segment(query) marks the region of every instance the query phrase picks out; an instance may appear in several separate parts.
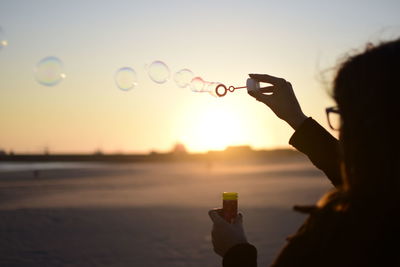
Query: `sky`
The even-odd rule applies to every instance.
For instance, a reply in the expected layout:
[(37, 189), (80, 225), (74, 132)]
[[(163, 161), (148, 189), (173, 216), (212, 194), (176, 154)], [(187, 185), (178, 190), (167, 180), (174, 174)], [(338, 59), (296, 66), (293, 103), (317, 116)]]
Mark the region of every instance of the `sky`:
[[(324, 1), (320, 0), (310, 1), (207, 1), (124, 1), (74, 0), (64, 1), (42, 0), (0, 0), (0, 36), (8, 45), (0, 48), (0, 149), (17, 153), (40, 153), (47, 149), (52, 153), (91, 153), (98, 150), (108, 153), (146, 153), (150, 151), (168, 152), (176, 143), (183, 143), (190, 152), (219, 150), (232, 145), (249, 145), (256, 149), (286, 148), (293, 131), (287, 124), (276, 117), (267, 107), (248, 96), (245, 90), (239, 90), (220, 98), (178, 87), (173, 78), (174, 73), (184, 68), (190, 69), (194, 74), (209, 82), (220, 82), (227, 85), (244, 86), (249, 73), (266, 73), (284, 78), (291, 82), (305, 114), (314, 118), (326, 128), (325, 107), (335, 105), (329, 95), (329, 86), (336, 66), (345, 56), (362, 50), (368, 42), (374, 43), (395, 38), (400, 35), (400, 1)], [(42, 85), (35, 79), (34, 70), (38, 62), (49, 56), (57, 57), (63, 63), (65, 79), (53, 86)], [(137, 74), (137, 86), (129, 91), (120, 90), (115, 83), (115, 72), (122, 67), (131, 67)], [(171, 71), (171, 79), (161, 84), (152, 81), (148, 74), (150, 64), (157, 60), (163, 61)]]

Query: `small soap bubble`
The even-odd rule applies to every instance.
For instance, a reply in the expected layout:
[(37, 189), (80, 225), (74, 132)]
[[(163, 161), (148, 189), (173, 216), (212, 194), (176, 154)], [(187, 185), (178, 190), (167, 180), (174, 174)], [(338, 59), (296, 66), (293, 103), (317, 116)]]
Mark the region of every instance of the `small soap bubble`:
[(134, 69), (133, 69), (129, 67), (122, 67), (116, 71), (114, 78), (117, 86), (120, 90), (127, 91), (137, 86), (138, 84), (137, 79), (137, 75)]
[(7, 40), (3, 29), (2, 28), (1, 26), (0, 29), (0, 49), (2, 49), (2, 48), (7, 46), (8, 45), (8, 41)]
[(190, 87), (193, 92), (202, 92), (204, 90), (205, 84), (204, 80), (200, 77), (196, 77), (191, 80)]
[(205, 86), (205, 87), (204, 91), (211, 92), (211, 91), (215, 91), (216, 86), (220, 83), (214, 82), (207, 82)]
[(63, 64), (62, 62), (59, 58), (51, 56), (50, 57), (46, 57), (39, 61), (36, 66), (34, 70), (34, 74), (37, 81), (38, 82), (43, 85), (48, 86), (54, 86), (61, 82), (62, 80), (66, 78), (66, 74), (64, 73)]
[(210, 92), (215, 91), (215, 89), (218, 84), (219, 83), (213, 82), (209, 82), (207, 83), (206, 83), (204, 91)]
[(212, 96), (217, 98), (219, 96), (216, 93), (216, 87), (220, 84), (222, 83), (216, 82), (211, 82), (207, 84), (206, 91)]
[(176, 83), (179, 87), (184, 88), (190, 85), (194, 75), (192, 71), (188, 69), (183, 69), (175, 73), (174, 78), (174, 79)]
[(150, 79), (157, 83), (162, 84), (166, 82), (170, 77), (170, 71), (168, 67), (164, 62), (160, 61), (155, 61), (151, 63), (148, 68), (148, 72)]

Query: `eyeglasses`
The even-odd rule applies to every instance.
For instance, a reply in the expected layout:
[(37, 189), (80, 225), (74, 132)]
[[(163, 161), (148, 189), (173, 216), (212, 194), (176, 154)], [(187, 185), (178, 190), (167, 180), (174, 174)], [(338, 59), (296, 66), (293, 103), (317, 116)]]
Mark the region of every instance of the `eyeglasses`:
[(326, 112), (328, 123), (331, 129), (334, 130), (340, 130), (341, 123), (340, 112), (337, 106), (333, 107), (330, 107), (326, 108)]

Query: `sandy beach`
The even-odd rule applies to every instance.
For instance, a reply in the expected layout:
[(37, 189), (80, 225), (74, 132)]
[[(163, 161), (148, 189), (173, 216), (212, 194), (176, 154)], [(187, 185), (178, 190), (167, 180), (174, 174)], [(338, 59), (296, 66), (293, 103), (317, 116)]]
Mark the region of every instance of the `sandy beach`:
[[(285, 237), (295, 232), (306, 217), (291, 210), (294, 204), (312, 204), (331, 187), (329, 181), (303, 155), (262, 164), (236, 163), (216, 163), (212, 165), (200, 162), (192, 163), (70, 164), (14, 166), (0, 163), (0, 266), (221, 266), (221, 258), (212, 251), (210, 236), (211, 222), (206, 212), (211, 208), (220, 206), (222, 191), (238, 191), (240, 197), (239, 208), (244, 215), (244, 221), (249, 241), (257, 246), (259, 253), (259, 266), (268, 266), (285, 242)], [(33, 170), (39, 170), (37, 177), (33, 176)]]

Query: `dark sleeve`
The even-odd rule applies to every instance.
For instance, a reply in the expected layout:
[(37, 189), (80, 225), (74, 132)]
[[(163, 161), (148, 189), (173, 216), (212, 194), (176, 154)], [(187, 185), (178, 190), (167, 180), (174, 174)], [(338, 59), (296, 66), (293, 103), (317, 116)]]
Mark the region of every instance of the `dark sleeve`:
[(332, 183), (336, 187), (342, 184), (339, 161), (339, 141), (335, 138), (313, 119), (310, 117), (304, 121), (291, 137), (289, 143), (302, 153), (306, 154), (314, 165), (325, 173)]
[(240, 244), (236, 245), (228, 250), (228, 252), (224, 255), (223, 262), (223, 267), (256, 267), (257, 265), (257, 249), (252, 245), (248, 243), (243, 243), (245, 244)]

